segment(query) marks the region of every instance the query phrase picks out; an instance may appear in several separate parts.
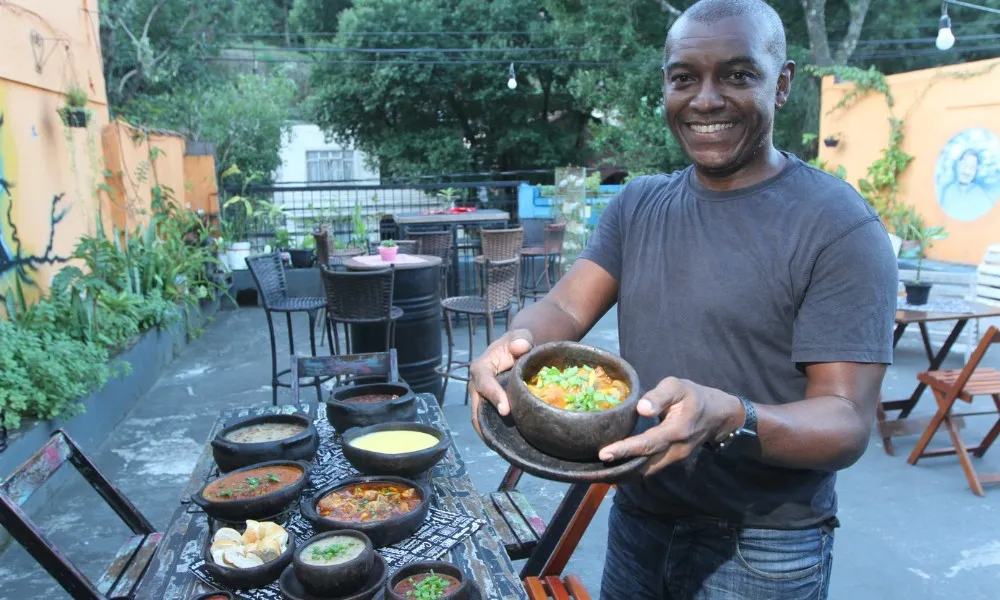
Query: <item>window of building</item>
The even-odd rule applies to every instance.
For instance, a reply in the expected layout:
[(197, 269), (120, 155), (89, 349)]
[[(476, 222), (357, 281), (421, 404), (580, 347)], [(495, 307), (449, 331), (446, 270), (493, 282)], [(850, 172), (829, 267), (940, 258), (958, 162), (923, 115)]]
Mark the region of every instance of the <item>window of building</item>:
[(328, 150), (321, 151), (306, 151), (307, 171), (307, 182), (315, 182), (348, 181), (354, 179), (353, 167), (354, 151)]

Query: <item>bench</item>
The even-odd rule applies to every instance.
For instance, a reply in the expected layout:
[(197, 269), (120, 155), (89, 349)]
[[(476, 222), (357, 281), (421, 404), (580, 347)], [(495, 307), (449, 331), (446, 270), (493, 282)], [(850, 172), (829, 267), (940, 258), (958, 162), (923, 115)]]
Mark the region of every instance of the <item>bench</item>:
[[(0, 484), (0, 523), (21, 546), (76, 600), (113, 600), (131, 598), (135, 587), (139, 583), (158, 547), (162, 536), (126, 497), (103, 475), (70, 437), (63, 430), (56, 430), (48, 442)], [(68, 460), (84, 478), (130, 528), (134, 535), (126, 539), (109, 566), (95, 585), (59, 550), (53, 545), (21, 508), (31, 497)]]
[(569, 575), (561, 579), (555, 576), (525, 578), (523, 581), (529, 600), (546, 600), (550, 599), (559, 600), (590, 600), (591, 597), (577, 575)]

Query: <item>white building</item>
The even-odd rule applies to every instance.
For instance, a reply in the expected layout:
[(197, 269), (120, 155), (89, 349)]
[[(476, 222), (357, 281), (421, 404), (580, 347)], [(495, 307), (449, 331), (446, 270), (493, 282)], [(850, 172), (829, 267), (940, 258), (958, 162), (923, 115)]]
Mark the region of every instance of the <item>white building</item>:
[(351, 145), (328, 139), (318, 125), (304, 122), (293, 122), (289, 133), (284, 140), (280, 151), (281, 165), (276, 172), (275, 183), (280, 185), (287, 184), (378, 184), (380, 180), (378, 171), (369, 169), (366, 163), (367, 156), (362, 152), (355, 150)]

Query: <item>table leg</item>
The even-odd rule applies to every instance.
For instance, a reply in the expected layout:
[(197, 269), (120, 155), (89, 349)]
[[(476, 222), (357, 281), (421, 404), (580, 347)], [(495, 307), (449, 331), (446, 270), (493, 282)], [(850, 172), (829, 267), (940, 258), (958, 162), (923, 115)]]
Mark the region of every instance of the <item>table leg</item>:
[(520, 575), (521, 580), (527, 577), (538, 577), (552, 556), (557, 547), (559, 542), (585, 498), (590, 485), (583, 483), (577, 483), (571, 485), (547, 526), (544, 533), (539, 539), (537, 544), (521, 570)]
[[(950, 352), (951, 348), (962, 332), (969, 319), (961, 319), (957, 321), (955, 326), (936, 355), (931, 358), (928, 370), (933, 371), (939, 369)], [(901, 419), (908, 416), (927, 387), (926, 383), (920, 383), (916, 388), (911, 396), (902, 407), (901, 414), (896, 418)], [(929, 341), (927, 343), (929, 351)]]

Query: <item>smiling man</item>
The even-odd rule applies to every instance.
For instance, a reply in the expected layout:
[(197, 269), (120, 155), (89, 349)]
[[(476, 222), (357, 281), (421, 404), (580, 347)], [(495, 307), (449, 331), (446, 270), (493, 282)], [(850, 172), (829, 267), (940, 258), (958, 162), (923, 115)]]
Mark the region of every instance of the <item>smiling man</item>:
[(578, 340), (617, 302), (621, 355), (635, 367), (644, 389), (635, 435), (601, 450), (604, 461), (639, 455), (649, 457), (641, 480), (620, 484), (611, 510), (602, 599), (821, 599), (827, 597), (836, 517), (835, 472), (856, 462), (867, 448), (886, 365), (890, 363), (898, 273), (889, 238), (877, 215), (849, 185), (773, 147), (773, 115), (787, 102), (796, 66), (786, 58), (783, 24), (772, 8), (760, 0), (702, 0), (686, 11), (670, 29), (665, 46), (664, 97), (668, 126), (694, 164), (675, 174), (634, 178), (607, 207), (586, 250), (549, 294), (520, 313), (505, 333), (472, 366), (473, 403), (491, 401), (502, 415), (509, 412), (507, 397), (495, 378), (534, 345), (554, 340)]

